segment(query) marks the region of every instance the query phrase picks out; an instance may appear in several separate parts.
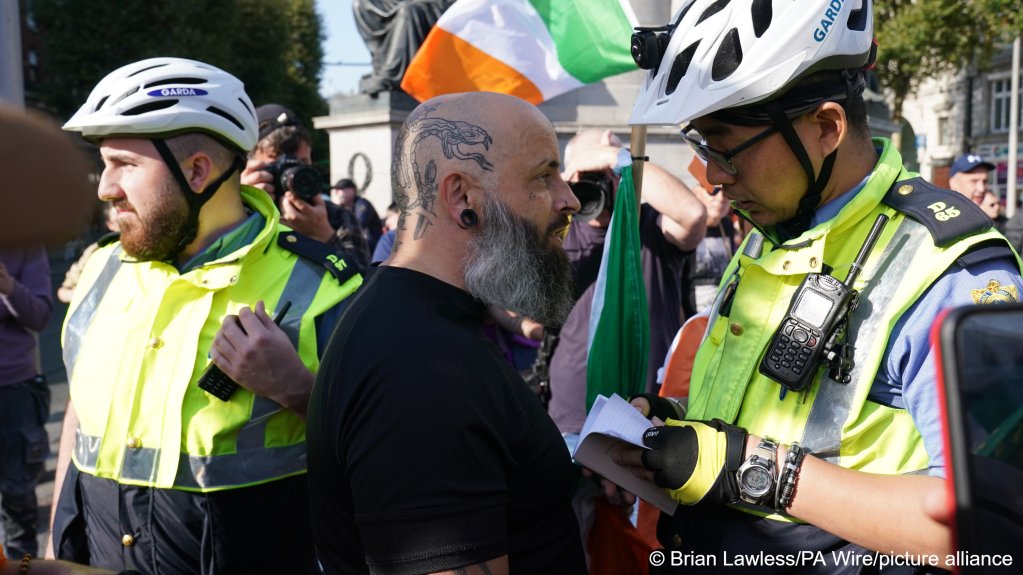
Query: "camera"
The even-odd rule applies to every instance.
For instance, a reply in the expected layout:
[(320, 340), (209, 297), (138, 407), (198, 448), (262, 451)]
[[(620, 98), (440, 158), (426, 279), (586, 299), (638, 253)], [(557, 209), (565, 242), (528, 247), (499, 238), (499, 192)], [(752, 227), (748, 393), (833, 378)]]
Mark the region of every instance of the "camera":
[(614, 203), (614, 185), (611, 179), (603, 172), (582, 172), (579, 177), (579, 181), (570, 183), (570, 187), (580, 203), (580, 209), (574, 217), (581, 221), (590, 221), (599, 215), (606, 208), (612, 211)]
[(318, 170), (303, 163), (295, 157), (290, 155), (282, 155), (274, 162), (265, 166), (265, 170), (274, 176), (273, 185), (279, 197), (285, 192), (289, 191), (305, 201), (309, 201), (321, 194), (323, 187), (323, 179)]

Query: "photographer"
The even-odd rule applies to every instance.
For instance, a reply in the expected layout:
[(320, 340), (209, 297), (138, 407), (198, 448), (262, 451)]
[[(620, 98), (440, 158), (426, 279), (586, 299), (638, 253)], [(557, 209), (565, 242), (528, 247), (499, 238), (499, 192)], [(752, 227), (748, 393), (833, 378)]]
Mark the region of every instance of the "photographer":
[(311, 136), (293, 111), (278, 104), (266, 104), (257, 108), (259, 127), (259, 139), (242, 174), (242, 183), (262, 189), (273, 197), (281, 213), (281, 222), (303, 235), (327, 244), (358, 266), (361, 272), (369, 263), (369, 250), (357, 220), (351, 211), (324, 200), (321, 194), (324, 186), (322, 176), (312, 165)]

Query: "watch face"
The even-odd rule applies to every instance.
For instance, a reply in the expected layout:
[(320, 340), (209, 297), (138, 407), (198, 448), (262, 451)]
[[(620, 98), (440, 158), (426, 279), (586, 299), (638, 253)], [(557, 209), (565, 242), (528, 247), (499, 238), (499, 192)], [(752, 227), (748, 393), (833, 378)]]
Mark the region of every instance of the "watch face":
[(749, 496), (756, 498), (762, 497), (772, 489), (773, 478), (770, 470), (757, 466), (753, 466), (746, 469), (742, 475), (740, 484), (742, 491)]

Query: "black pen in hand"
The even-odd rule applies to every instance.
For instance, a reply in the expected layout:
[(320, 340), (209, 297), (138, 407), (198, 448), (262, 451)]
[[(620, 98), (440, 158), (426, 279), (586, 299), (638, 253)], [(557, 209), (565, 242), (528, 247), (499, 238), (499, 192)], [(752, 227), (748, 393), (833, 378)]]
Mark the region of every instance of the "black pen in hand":
[[(197, 383), (198, 387), (223, 401), (228, 401), (239, 385), (222, 371), (212, 360)], [(274, 323), (279, 326), (291, 305), (291, 301), (286, 301), (279, 309), (274, 319)]]

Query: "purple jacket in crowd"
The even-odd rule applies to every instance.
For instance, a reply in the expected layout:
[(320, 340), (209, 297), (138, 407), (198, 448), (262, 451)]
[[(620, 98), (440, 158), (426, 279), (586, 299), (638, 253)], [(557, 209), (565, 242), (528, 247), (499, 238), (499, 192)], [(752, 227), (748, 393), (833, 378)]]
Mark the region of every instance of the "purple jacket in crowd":
[(49, 320), (53, 309), (53, 298), (49, 266), (46, 252), (42, 247), (16, 251), (0, 251), (0, 262), (15, 281), (13, 291), (9, 296), (0, 294), (0, 385), (8, 385), (26, 381), (37, 375), (38, 365), (36, 350), (37, 344), (36, 332), (41, 331)]

